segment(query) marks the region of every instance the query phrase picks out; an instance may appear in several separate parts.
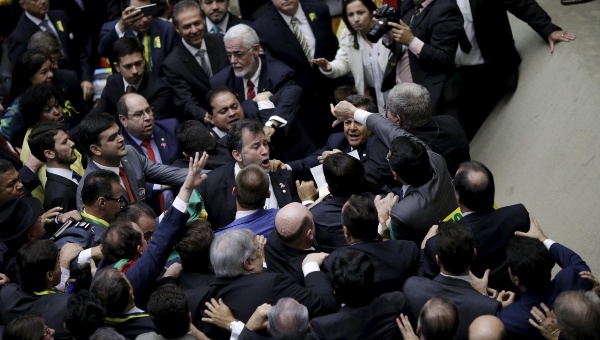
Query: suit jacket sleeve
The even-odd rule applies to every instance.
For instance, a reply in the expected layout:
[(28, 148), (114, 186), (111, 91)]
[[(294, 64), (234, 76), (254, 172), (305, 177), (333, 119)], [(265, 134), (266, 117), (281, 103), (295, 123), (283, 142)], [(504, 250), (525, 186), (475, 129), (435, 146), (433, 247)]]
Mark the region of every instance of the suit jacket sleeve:
[[(454, 60), (458, 44), (458, 39), (460, 34), (463, 30), (463, 17), (458, 7), (454, 3), (453, 5), (444, 7), (444, 10), (437, 14), (432, 12), (436, 9), (432, 8), (429, 14), (439, 16), (434, 19), (433, 27), (430, 28), (431, 30), (429, 39), (421, 39), (430, 41), (425, 43), (418, 58), (420, 64), (427, 65), (431, 67), (447, 69), (453, 69), (455, 66)], [(419, 37), (418, 26), (415, 30), (415, 36)]]
[[(186, 178), (188, 172), (188, 168), (179, 168), (150, 161), (147, 157), (143, 156), (136, 152), (135, 153), (144, 170), (146, 182), (175, 186), (181, 186)], [(146, 192), (146, 197), (151, 199), (152, 189), (150, 192)]]
[(41, 185), (41, 183), (37, 175), (30, 169), (26, 166), (25, 165), (17, 172), (19, 173), (19, 177), (21, 181), (27, 190), (32, 191), (40, 185)]
[(154, 113), (155, 111), (155, 119), (160, 120), (160, 119), (179, 118), (179, 113), (175, 112), (175, 108), (173, 102), (173, 96), (172, 91), (168, 84), (161, 79), (152, 79), (149, 81), (156, 81), (157, 83), (153, 85), (158, 86), (156, 91), (151, 98), (148, 98), (149, 103), (153, 108)]
[(337, 78), (347, 74), (351, 71), (347, 49), (351, 45), (350, 41), (354, 39), (347, 29), (345, 29), (342, 34), (339, 46), (340, 46), (336, 53), (334, 60), (330, 61), (331, 71), (327, 72), (319, 68), (321, 72), (330, 78)]
[(577, 254), (570, 249), (558, 243), (554, 243), (550, 248), (549, 251), (555, 259), (557, 263), (561, 268), (572, 267), (576, 267), (578, 271), (590, 271), (589, 267), (583, 259)]
[(547, 41), (548, 36), (554, 31), (562, 29), (558, 26), (553, 24), (550, 17), (536, 1), (532, 0), (504, 0), (503, 3), (507, 10), (521, 20), (525, 22), (541, 36), (544, 41)]
[(328, 281), (325, 273), (319, 271), (311, 273), (304, 278), (305, 284), (304, 288), (282, 274), (280, 275), (286, 279), (273, 281), (275, 285), (274, 289), (277, 300), (283, 297), (291, 297), (307, 307), (311, 319), (316, 316), (325, 315), (334, 312), (336, 307), (336, 300), (333, 290)]
[(431, 149), (419, 139), (393, 123), (377, 114), (371, 114), (367, 119), (366, 124), (367, 128), (376, 134), (386, 147), (389, 149), (391, 145), (391, 143), (396, 137), (403, 136), (411, 138), (416, 141), (422, 145), (428, 150)]
[(111, 21), (104, 24), (101, 29), (100, 35), (100, 39), (98, 48), (98, 52), (101, 56), (106, 57), (111, 57), (112, 51), (112, 47), (115, 41), (119, 38), (115, 29), (115, 25), (116, 25), (118, 21)]

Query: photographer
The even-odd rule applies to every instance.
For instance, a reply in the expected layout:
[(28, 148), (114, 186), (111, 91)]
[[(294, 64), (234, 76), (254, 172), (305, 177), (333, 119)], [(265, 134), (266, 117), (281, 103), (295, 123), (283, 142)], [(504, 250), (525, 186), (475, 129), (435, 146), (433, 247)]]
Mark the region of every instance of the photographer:
[(373, 42), (366, 37), (376, 22), (373, 14), (377, 9), (374, 3), (370, 0), (349, 0), (344, 3), (342, 18), (347, 27), (342, 31), (339, 48), (333, 61), (329, 61), (324, 58), (316, 58), (311, 61), (320, 67), (321, 72), (330, 78), (337, 78), (349, 73), (353, 74), (357, 94), (364, 95), (366, 91), (377, 100), (378, 112), (384, 112), (385, 100), (388, 94), (381, 91), (381, 85), (390, 53), (383, 44), (381, 38)]
[[(462, 14), (455, 2), (448, 0), (418, 0), (412, 1), (408, 0), (403, 2), (399, 10), (401, 21), (389, 20), (390, 36), (396, 43), (389, 46), (395, 54), (395, 65), (390, 64), (384, 77), (383, 89), (388, 89), (401, 82), (410, 82), (422, 85), (428, 90), (431, 96), (433, 115), (449, 114), (457, 118), (456, 102), (458, 87), (458, 79), (454, 63), (455, 53), (459, 43), (460, 37), (464, 37), (463, 20)], [(390, 13), (386, 18), (395, 17)]]

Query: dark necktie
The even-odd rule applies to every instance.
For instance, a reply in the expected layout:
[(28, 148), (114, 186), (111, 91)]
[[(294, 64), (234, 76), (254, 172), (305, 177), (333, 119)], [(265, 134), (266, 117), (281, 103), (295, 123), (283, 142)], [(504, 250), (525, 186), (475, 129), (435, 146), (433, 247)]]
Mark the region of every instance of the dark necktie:
[(293, 32), (299, 43), (305, 55), (309, 61), (312, 59), (312, 54), (305, 38), (299, 27), (297, 17), (293, 16), (291, 20), (291, 24)]
[(128, 85), (126, 88), (126, 93), (135, 93), (136, 91), (135, 87), (132, 85)]
[(255, 87), (253, 83), (250, 79), (248, 79), (247, 84), (247, 90), (246, 99), (254, 99), (256, 95), (255, 91)]
[(468, 38), (465, 30), (463, 29), (462, 29), (459, 36), (459, 44), (460, 48), (463, 52), (468, 54), (471, 51), (472, 47), (472, 46)]
[(224, 32), (219, 28), (221, 27), (214, 25), (210, 32), (211, 33), (217, 33), (224, 34)]

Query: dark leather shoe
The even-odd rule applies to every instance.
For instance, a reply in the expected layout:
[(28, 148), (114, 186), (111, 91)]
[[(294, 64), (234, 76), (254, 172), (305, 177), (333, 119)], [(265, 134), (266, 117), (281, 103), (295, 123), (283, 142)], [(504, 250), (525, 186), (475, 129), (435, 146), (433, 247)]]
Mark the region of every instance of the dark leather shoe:
[(591, 1), (592, 0), (561, 0), (561, 4), (564, 5), (570, 5), (583, 3)]

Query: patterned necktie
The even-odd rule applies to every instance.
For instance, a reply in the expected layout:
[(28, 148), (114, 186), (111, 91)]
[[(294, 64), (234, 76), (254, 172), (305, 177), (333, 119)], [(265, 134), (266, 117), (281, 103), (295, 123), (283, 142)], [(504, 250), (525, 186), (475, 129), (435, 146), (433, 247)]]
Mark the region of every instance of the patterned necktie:
[(210, 33), (217, 33), (222, 34), (224, 33), (221, 29), (220, 27), (215, 25), (211, 30)]
[[(151, 161), (156, 162), (156, 157), (154, 151), (152, 147), (149, 139), (142, 141), (142, 146), (144, 146), (147, 152), (148, 157)], [(165, 201), (164, 194), (161, 193), (159, 196), (159, 201), (160, 209), (161, 211), (165, 211)]]
[(132, 203), (136, 201), (132, 191), (130, 185), (127, 175), (123, 167), (119, 167), (119, 175), (127, 192), (129, 200), (129, 203)]
[(199, 49), (195, 56), (196, 56), (201, 66), (207, 75), (209, 77), (213, 76), (212, 71), (206, 60), (205, 55), (205, 50), (203, 50)]
[(299, 27), (297, 17), (293, 16), (291, 20), (291, 23), (293, 32), (297, 39), (305, 55), (309, 61), (312, 59), (312, 54), (309, 47), (307, 42)]
[(126, 93), (135, 93), (136, 91), (135, 87), (132, 85), (128, 85), (126, 88)]
[(254, 99), (256, 95), (255, 91), (255, 87), (253, 83), (250, 79), (248, 79), (247, 84), (247, 90), (246, 99)]

